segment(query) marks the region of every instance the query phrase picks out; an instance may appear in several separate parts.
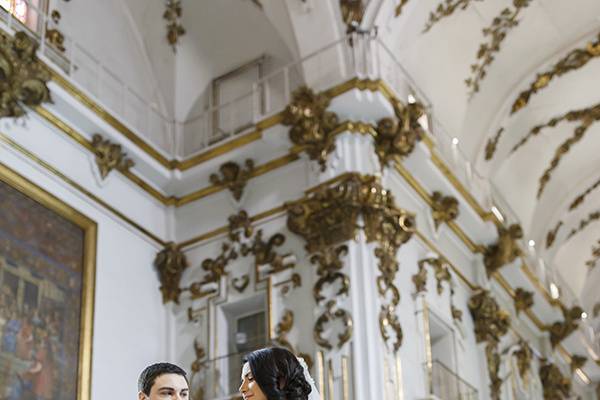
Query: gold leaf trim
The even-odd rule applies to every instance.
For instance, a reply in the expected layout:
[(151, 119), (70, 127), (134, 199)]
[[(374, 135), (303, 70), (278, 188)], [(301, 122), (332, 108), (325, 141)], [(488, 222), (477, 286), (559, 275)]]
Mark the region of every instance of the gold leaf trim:
[(423, 33), (427, 32), (437, 23), (441, 20), (452, 15), (457, 10), (466, 10), (473, 2), (478, 1), (484, 1), (482, 0), (444, 0), (444, 2), (439, 4), (434, 12), (430, 12), (429, 18), (424, 29), (423, 28)]

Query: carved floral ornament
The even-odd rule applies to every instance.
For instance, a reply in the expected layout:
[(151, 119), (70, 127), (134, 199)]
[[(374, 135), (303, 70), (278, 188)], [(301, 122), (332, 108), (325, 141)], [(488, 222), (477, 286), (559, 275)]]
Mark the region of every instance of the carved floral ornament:
[(179, 296), (181, 292), (179, 285), (183, 272), (189, 265), (185, 255), (175, 243), (169, 242), (162, 251), (158, 253), (154, 261), (154, 265), (158, 273), (161, 284), (160, 289), (164, 304), (172, 301), (179, 305)]
[(439, 3), (437, 7), (434, 11), (430, 13), (428, 21), (423, 31), (423, 32), (427, 32), (437, 23), (444, 18), (451, 16), (455, 11), (460, 10), (466, 10), (472, 3), (484, 0), (444, 0), (443, 2)]
[(543, 388), (544, 400), (560, 400), (569, 398), (571, 393), (571, 380), (563, 375), (559, 368), (555, 364), (551, 363), (544, 359), (539, 371), (539, 375)]
[(245, 168), (242, 168), (238, 163), (232, 162), (226, 162), (219, 167), (220, 175), (216, 174), (210, 174), (210, 180), (213, 185), (221, 185), (228, 188), (236, 201), (240, 201), (242, 197), (244, 189), (254, 170), (254, 161), (248, 158), (245, 162)]
[(581, 320), (583, 311), (581, 307), (575, 306), (569, 309), (565, 307), (561, 306), (561, 310), (564, 318), (563, 321), (555, 321), (549, 328), (551, 345), (554, 348), (565, 339), (579, 327), (579, 321)]
[(492, 275), (502, 267), (513, 262), (521, 253), (521, 251), (516, 241), (517, 240), (522, 238), (523, 236), (522, 228), (517, 224), (512, 224), (509, 228), (501, 227), (498, 228), (498, 235), (499, 237), (497, 242), (486, 247), (484, 253), (484, 264), (489, 277)]
[(431, 209), (432, 207), (432, 216), (436, 231), (442, 223), (447, 223), (456, 219), (459, 214), (459, 204), (457, 199), (452, 196), (445, 196), (440, 192), (434, 191), (431, 198), (432, 202)]
[[(329, 247), (355, 238), (359, 229), (359, 217), (362, 217), (363, 225), (367, 241), (378, 243), (374, 253), (378, 261), (379, 274), (376, 284), (383, 303), (379, 316), (379, 320), (382, 337), (386, 343), (390, 343), (394, 351), (398, 350), (402, 341), (402, 331), (395, 311), (400, 299), (400, 293), (394, 282), (399, 266), (396, 258), (396, 254), (401, 245), (407, 242), (412, 235), (414, 227), (414, 215), (396, 207), (391, 193), (383, 188), (376, 177), (348, 173), (336, 182), (329, 185), (324, 185), (309, 193), (304, 199), (286, 205), (288, 213), (288, 229), (304, 238), (308, 252), (321, 252)], [(329, 262), (329, 271), (334, 272), (337, 268), (337, 264)], [(342, 251), (339, 247), (335, 254), (338, 258)], [(324, 261), (326, 256), (320, 256)]]
[(533, 358), (533, 354), (531, 348), (526, 341), (520, 340), (519, 343), (519, 349), (514, 352), (514, 355), (517, 360), (517, 365), (519, 373), (521, 380), (525, 381), (529, 372), (531, 371), (531, 366)]
[(490, 378), (490, 391), (492, 399), (496, 400), (500, 399), (502, 380), (499, 376), (500, 362), (500, 355), (498, 351), (498, 345), (502, 336), (508, 332), (510, 325), (510, 318), (508, 313), (500, 308), (495, 300), (488, 291), (480, 288), (475, 293), (468, 302), (468, 306), (475, 325), (474, 330), (477, 343), (486, 342), (485, 350), (488, 367), (488, 374)]
[(283, 124), (287, 126), (291, 126), (289, 133), (290, 140), (296, 145), (304, 147), (310, 159), (318, 162), (323, 172), (326, 168), (326, 163), (328, 154), (335, 150), (335, 135), (332, 131), (338, 126), (338, 118), (336, 114), (326, 111), (331, 101), (328, 97), (322, 94), (317, 94), (307, 87), (303, 86), (294, 91), (292, 95), (292, 100), (284, 111)]
[(47, 83), (51, 78), (50, 72), (36, 56), (37, 43), (24, 32), (20, 31), (12, 37), (0, 31), (0, 117), (22, 117), (26, 112), (24, 106), (35, 107), (51, 100)]
[(99, 134), (94, 134), (92, 140), (91, 145), (95, 154), (95, 159), (102, 179), (106, 179), (110, 172), (115, 169), (123, 172), (128, 170), (135, 165), (134, 161), (127, 157), (120, 144), (113, 143), (107, 139), (105, 139)]
[(522, 311), (526, 310), (532, 307), (534, 303), (534, 293), (526, 290), (520, 287), (515, 290), (514, 301), (515, 308), (517, 315)]
[(181, 22), (182, 14), (182, 8), (180, 0), (166, 0), (165, 9), (163, 15), (163, 19), (167, 20), (167, 32), (166, 37), (168, 42), (172, 47), (174, 52), (176, 51), (176, 47), (179, 41), (180, 37), (184, 35), (186, 32)]
[(425, 135), (425, 131), (418, 120), (425, 114), (425, 109), (423, 105), (417, 102), (404, 105), (400, 103), (395, 104), (395, 118), (384, 118), (378, 121), (374, 142), (375, 150), (380, 162), (381, 168), (388, 165), (393, 162), (406, 157), (412, 153), (417, 142), (421, 140)]

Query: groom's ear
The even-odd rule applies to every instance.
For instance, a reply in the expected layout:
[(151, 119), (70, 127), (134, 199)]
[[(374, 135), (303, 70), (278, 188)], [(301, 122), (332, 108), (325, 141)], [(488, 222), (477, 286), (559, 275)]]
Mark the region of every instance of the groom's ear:
[(139, 391), (138, 394), (138, 400), (143, 400), (147, 397), (146, 396), (143, 392), (144, 391)]

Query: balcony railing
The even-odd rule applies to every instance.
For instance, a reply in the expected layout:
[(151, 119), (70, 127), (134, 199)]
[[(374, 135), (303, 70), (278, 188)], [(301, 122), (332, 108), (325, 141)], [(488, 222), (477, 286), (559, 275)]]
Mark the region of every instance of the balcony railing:
[(476, 389), (461, 378), (449, 368), (436, 359), (432, 364), (431, 369), (432, 383), (431, 394), (442, 400), (478, 400), (478, 393)]

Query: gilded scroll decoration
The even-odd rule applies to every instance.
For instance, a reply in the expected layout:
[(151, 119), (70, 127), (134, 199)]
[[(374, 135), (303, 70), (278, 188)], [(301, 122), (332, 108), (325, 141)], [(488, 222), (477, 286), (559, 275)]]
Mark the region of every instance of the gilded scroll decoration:
[(521, 253), (521, 251), (516, 241), (522, 238), (523, 234), (521, 226), (518, 224), (512, 224), (509, 228), (501, 227), (498, 228), (498, 241), (495, 243), (486, 247), (484, 254), (484, 264), (489, 277), (492, 275), (502, 267), (513, 262)]
[(328, 97), (322, 94), (317, 94), (306, 86), (302, 86), (294, 91), (292, 95), (292, 100), (284, 111), (283, 124), (287, 126), (291, 126), (289, 133), (290, 140), (296, 145), (303, 147), (311, 159), (318, 162), (323, 172), (326, 168), (327, 157), (335, 148), (335, 135), (331, 133), (338, 124), (338, 118), (335, 113), (326, 111), (331, 101)]
[(588, 260), (586, 261), (585, 265), (591, 269), (595, 268), (596, 264), (600, 258), (600, 239), (597, 243), (597, 245), (592, 247), (592, 257)]
[[(277, 253), (276, 248), (281, 246), (285, 241), (285, 235), (277, 233), (265, 240), (263, 238), (263, 230), (255, 231), (251, 224), (251, 220), (246, 211), (242, 210), (238, 213), (230, 216), (227, 234), (227, 240), (222, 244), (220, 254), (214, 258), (205, 258), (200, 265), (205, 272), (203, 279), (192, 283), (187, 287), (179, 289), (183, 292), (189, 292), (193, 300), (215, 293), (216, 290), (209, 285), (217, 283), (228, 273), (226, 269), (230, 262), (240, 257), (254, 256), (254, 266), (269, 265), (273, 268), (268, 273), (274, 273), (293, 266), (292, 264), (287, 264), (281, 254)], [(232, 284), (241, 287), (242, 282), (238, 281)]]
[(521, 380), (525, 381), (528, 375), (531, 370), (531, 366), (533, 358), (533, 353), (528, 343), (520, 339), (519, 344), (519, 349), (513, 353), (517, 361), (517, 365), (519, 373)]
[(423, 32), (427, 32), (437, 23), (444, 18), (451, 16), (455, 11), (460, 10), (464, 10), (468, 8), (471, 3), (478, 1), (484, 1), (482, 0), (445, 0), (438, 5), (435, 11), (430, 13), (429, 18), (423, 31)]
[(528, 89), (520, 93), (518, 97), (514, 102), (511, 109), (511, 115), (525, 107), (529, 102), (532, 96), (548, 86), (553, 79), (583, 67), (592, 60), (600, 56), (600, 33), (597, 37), (594, 41), (587, 43), (585, 47), (572, 50), (548, 70), (538, 74), (535, 79), (530, 85)]
[(395, 8), (395, 17), (399, 17), (402, 13), (403, 9), (405, 6), (409, 1), (410, 0), (400, 0), (398, 5)]
[(244, 275), (237, 277), (232, 278), (231, 282), (231, 286), (239, 293), (243, 293), (249, 285), (250, 281), (250, 277), (248, 274), (244, 274)]
[(414, 228), (414, 215), (396, 207), (391, 193), (383, 188), (376, 177), (356, 174), (346, 174), (332, 184), (321, 186), (311, 192), (303, 199), (286, 205), (288, 213), (287, 227), (293, 232), (303, 237), (307, 243), (306, 247), (309, 252), (319, 251), (324, 248), (353, 239), (360, 229), (359, 220), (361, 216), (367, 241), (378, 243), (374, 253), (378, 260), (378, 267), (380, 274), (377, 278), (377, 287), (383, 303), (379, 316), (379, 320), (382, 337), (387, 344), (393, 340), (392, 346), (396, 352), (399, 348), (402, 340), (402, 331), (395, 311), (400, 299), (400, 293), (394, 282), (399, 267), (396, 257), (397, 250), (411, 238)]
[(575, 209), (581, 205), (585, 200), (585, 199), (588, 195), (599, 187), (600, 187), (600, 180), (598, 180), (592, 185), (588, 188), (585, 191), (575, 198), (573, 202), (571, 203), (569, 207), (569, 211), (571, 211)]
[(533, 306), (534, 302), (534, 293), (526, 290), (520, 287), (515, 290), (514, 299), (513, 298), (514, 304), (517, 315), (522, 311), (529, 309)]
[(166, 0), (166, 8), (163, 14), (163, 19), (167, 20), (167, 32), (166, 37), (168, 42), (172, 47), (174, 52), (180, 39), (186, 32), (181, 22), (182, 14), (182, 8), (180, 0)]
[(546, 247), (547, 249), (551, 247), (555, 241), (557, 235), (560, 228), (562, 227), (563, 223), (562, 221), (559, 221), (555, 227), (547, 233), (546, 238)]
[(578, 227), (571, 230), (567, 237), (567, 240), (570, 239), (578, 233), (585, 229), (588, 225), (600, 219), (600, 211), (595, 211), (591, 213), (585, 218), (586, 219), (580, 221), (580, 223)]
[(101, 178), (106, 179), (110, 172), (115, 169), (123, 172), (127, 171), (135, 165), (134, 161), (127, 157), (120, 144), (113, 143), (107, 139), (105, 139), (99, 134), (94, 134), (91, 143), (95, 156), (95, 160), (98, 167)]
[(154, 261), (154, 266), (158, 272), (159, 278), (161, 284), (160, 289), (162, 295), (163, 303), (165, 304), (172, 301), (179, 305), (179, 296), (181, 292), (179, 286), (182, 274), (189, 265), (185, 255), (175, 243), (169, 242), (162, 251), (158, 253)]
[(462, 311), (454, 306), (454, 282), (447, 261), (442, 257), (430, 257), (418, 261), (418, 272), (412, 276), (412, 280), (415, 286), (415, 290), (416, 294), (426, 291), (427, 275), (426, 267), (429, 265), (434, 269), (434, 274), (436, 281), (436, 289), (439, 296), (443, 293), (443, 282), (447, 282), (450, 290), (450, 311), (454, 320), (458, 321), (462, 321)]
[(365, 7), (362, 0), (340, 0), (340, 7), (343, 21), (347, 27), (347, 34), (357, 31), (362, 21), (364, 15)]
[(36, 56), (38, 44), (23, 31), (19, 31), (12, 37), (0, 31), (0, 73), (3, 77), (0, 81), (0, 117), (20, 117), (26, 114), (24, 106), (35, 107), (47, 102), (51, 102), (50, 93), (46, 83), (51, 79), (50, 72)]
[(510, 318), (508, 313), (500, 308), (495, 300), (488, 291), (480, 288), (475, 293), (469, 300), (468, 306), (475, 325), (474, 329), (477, 343), (486, 342), (485, 350), (488, 368), (488, 374), (490, 378), (490, 392), (492, 400), (500, 400), (502, 380), (499, 376), (500, 362), (500, 355), (498, 349), (498, 345), (502, 336), (508, 332), (510, 325)]
[(382, 168), (399, 159), (405, 158), (412, 153), (417, 142), (425, 135), (425, 131), (418, 120), (425, 114), (425, 109), (421, 103), (410, 103), (405, 105), (397, 104), (395, 108), (396, 118), (384, 118), (378, 121), (374, 141), (375, 151), (379, 159)]
[(492, 159), (496, 151), (498, 143), (504, 131), (504, 130), (503, 126), (497, 132), (495, 136), (487, 141), (485, 148), (485, 160), (488, 161)]
[(426, 291), (427, 277), (427, 270), (425, 265), (419, 262), (418, 268), (418, 272), (412, 276), (412, 281), (415, 287), (415, 295)]
[(247, 159), (244, 164), (244, 168), (235, 162), (226, 162), (219, 167), (220, 176), (215, 173), (210, 175), (210, 182), (214, 185), (224, 186), (228, 188), (236, 201), (240, 201), (242, 197), (244, 189), (248, 181), (252, 176), (255, 167), (253, 160)]
[(293, 327), (294, 323), (294, 313), (290, 310), (285, 309), (280, 321), (278, 323), (275, 328), (275, 332), (276, 336), (273, 340), (276, 344), (285, 348), (286, 348), (295, 354), (294, 348), (288, 339), (287, 336)]
[[(326, 325), (336, 320), (340, 320), (343, 325), (343, 330), (338, 336), (338, 340), (337, 347), (340, 348), (352, 338), (353, 326), (352, 318), (349, 312), (343, 308), (339, 307), (337, 299), (349, 293), (350, 285), (350, 280), (348, 276), (343, 273), (343, 262), (342, 257), (347, 254), (349, 248), (345, 245), (341, 245), (337, 247), (328, 246), (321, 249), (310, 257), (311, 264), (317, 265), (317, 275), (319, 278), (316, 282), (313, 288), (313, 296), (318, 306), (326, 300), (325, 309), (316, 320), (313, 331), (315, 340), (318, 345), (327, 349), (331, 350), (333, 346), (330, 340), (323, 337)], [(335, 294), (328, 300), (324, 292), (324, 285), (335, 285), (336, 281), (339, 288)]]
[[(208, 367), (208, 359), (207, 354), (203, 346), (201, 346), (195, 339), (194, 342), (195, 359), (191, 365), (190, 369), (192, 373), (190, 381), (195, 383), (196, 379), (196, 376), (201, 375), (204, 370)], [(204, 400), (205, 392), (203, 385), (197, 385), (197, 388), (193, 392), (191, 397), (195, 400)]]
[(561, 309), (564, 318), (563, 320), (554, 322), (549, 328), (551, 345), (554, 348), (565, 339), (579, 327), (579, 322), (582, 317), (582, 308), (578, 306), (574, 306), (569, 309), (561, 305)]
[(559, 368), (554, 364), (544, 360), (544, 361), (539, 370), (539, 375), (543, 388), (544, 400), (560, 400), (569, 398), (571, 394), (571, 381), (563, 375)]
[(432, 216), (436, 231), (442, 223), (447, 223), (456, 219), (459, 214), (459, 204), (457, 199), (452, 196), (445, 196), (440, 192), (434, 191), (431, 198), (432, 202), (431, 209), (432, 207)]
[(495, 58), (495, 53), (499, 52), (503, 41), (511, 30), (519, 24), (518, 18), (522, 10), (530, 5), (531, 0), (513, 0), (513, 8), (508, 7), (502, 10), (500, 14), (493, 19), (492, 24), (488, 27), (483, 29), (484, 36), (488, 38), (488, 42), (481, 44), (477, 54), (477, 60), (471, 67), (471, 76), (464, 81), (470, 90), (470, 94), (473, 95), (479, 91), (481, 81), (487, 76), (487, 68), (491, 65)]

